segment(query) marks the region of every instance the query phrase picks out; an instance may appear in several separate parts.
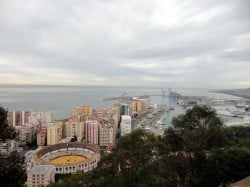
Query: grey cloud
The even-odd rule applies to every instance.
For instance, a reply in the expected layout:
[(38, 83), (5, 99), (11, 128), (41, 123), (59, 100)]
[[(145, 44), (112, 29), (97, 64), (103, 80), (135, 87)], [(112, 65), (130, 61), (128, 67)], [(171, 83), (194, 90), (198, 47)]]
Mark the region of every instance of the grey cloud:
[[(248, 36), (241, 40), (237, 40), (237, 38), (250, 32), (250, 18), (249, 2), (242, 0), (236, 1), (232, 0), (224, 1), (213, 0), (197, 1), (192, 0), (186, 1), (131, 1), (99, 1), (95, 0), (79, 1), (26, 1), (21, 3), (17, 0), (12, 2), (0, 1), (0, 73), (15, 75), (33, 83), (30, 77), (50, 82), (63, 84), (63, 77), (65, 73), (65, 84), (69, 80), (76, 84), (85, 84), (96, 78), (105, 80), (96, 83), (105, 85), (112, 81), (118, 84), (126, 84), (130, 80), (129, 86), (136, 78), (142, 85), (158, 85), (167, 83), (178, 84), (177, 86), (188, 85), (199, 87), (212, 84), (216, 81), (218, 85), (224, 86), (233, 82), (242, 81), (246, 79), (245, 75), (248, 73), (250, 57), (249, 47), (250, 37)], [(150, 69), (126, 66), (127, 63), (137, 63), (152, 64), (157, 62), (157, 66)], [(2, 79), (2, 83), (8, 83), (6, 79)], [(246, 72), (241, 75), (242, 67)], [(144, 78), (149, 80), (143, 81)]]

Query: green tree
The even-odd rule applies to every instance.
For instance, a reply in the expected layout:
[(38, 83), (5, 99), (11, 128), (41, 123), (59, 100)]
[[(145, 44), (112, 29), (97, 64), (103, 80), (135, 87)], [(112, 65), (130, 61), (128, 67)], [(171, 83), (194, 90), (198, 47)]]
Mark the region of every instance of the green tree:
[[(0, 153), (0, 186), (9, 187), (23, 186), (24, 182), (26, 181), (26, 176), (24, 168), (24, 161), (23, 157), (19, 155), (16, 151), (14, 151), (7, 155), (1, 155)], [(7, 119), (7, 111), (2, 107), (0, 107), (0, 140), (3, 142), (7, 140), (8, 139), (12, 139), (16, 138), (17, 135), (15, 131), (12, 127), (8, 126)]]
[[(239, 146), (242, 138), (248, 138), (248, 129), (231, 128), (227, 129), (216, 115), (215, 111), (208, 107), (197, 107), (189, 110), (184, 114), (179, 116), (173, 120), (173, 127), (166, 129), (163, 137), (159, 137), (140, 129), (136, 130), (130, 134), (121, 137), (112, 151), (112, 153), (102, 158), (97, 168), (90, 172), (83, 174), (78, 174), (66, 179), (61, 184), (55, 184), (55, 186), (103, 186), (111, 187), (119, 186), (123, 187), (128, 186), (145, 187), (149, 187), (153, 186), (158, 187), (174, 187), (178, 186), (183, 187), (212, 187), (225, 186), (230, 183), (250, 175), (250, 153), (249, 148), (233, 147), (232, 146)], [(238, 141), (234, 141), (235, 136)]]
[(183, 139), (174, 129), (170, 127), (171, 128), (167, 128), (164, 133), (162, 140), (164, 143), (169, 145), (172, 152), (173, 151), (179, 151), (183, 150), (183, 143), (184, 145)]
[(13, 127), (9, 126), (7, 121), (7, 117), (8, 111), (4, 109), (4, 108), (0, 106), (0, 140), (5, 141), (7, 139), (15, 139), (17, 136), (17, 134)]
[(219, 179), (219, 180), (224, 186), (229, 184), (229, 183), (237, 181), (250, 175), (250, 149), (245, 147), (233, 147), (227, 149), (221, 150), (217, 150), (211, 153), (211, 154), (208, 159), (209, 160), (209, 164), (213, 167), (213, 171)]
[(148, 171), (146, 169), (149, 165), (153, 163), (153, 161), (159, 157), (159, 141), (157, 137), (150, 133), (146, 132), (141, 129), (137, 129), (133, 133), (123, 136), (119, 141), (111, 154), (100, 162), (100, 167), (111, 170), (111, 173), (115, 174), (118, 179), (123, 183), (127, 185), (134, 185), (140, 183), (144, 183), (147, 178), (144, 177)]
[[(184, 144), (183, 145), (183, 150), (188, 151), (197, 152), (204, 150), (211, 150), (211, 149), (225, 146), (227, 144), (227, 140), (223, 132), (223, 123), (221, 119), (217, 116), (215, 111), (209, 107), (205, 106), (195, 106), (191, 109), (187, 110), (185, 114), (179, 116), (173, 119), (172, 123), (175, 129), (176, 133), (180, 138)], [(166, 136), (166, 138), (168, 137), (170, 136)]]
[(21, 156), (15, 151), (12, 151), (8, 156), (6, 155), (1, 155), (0, 160), (0, 186), (7, 187), (12, 187), (23, 186), (25, 181), (26, 181), (26, 175), (24, 169), (23, 170), (24, 164), (24, 158)]

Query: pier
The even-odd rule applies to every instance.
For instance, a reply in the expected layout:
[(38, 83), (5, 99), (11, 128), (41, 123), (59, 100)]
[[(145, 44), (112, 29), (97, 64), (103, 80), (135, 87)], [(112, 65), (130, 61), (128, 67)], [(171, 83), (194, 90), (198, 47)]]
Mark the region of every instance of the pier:
[(136, 118), (132, 119), (132, 129), (140, 128), (144, 128), (145, 130), (150, 131), (158, 135), (162, 135), (164, 133), (164, 129), (165, 127), (163, 121), (165, 118), (170, 109), (171, 108), (165, 105), (163, 105), (155, 108), (148, 109), (145, 113), (141, 114)]

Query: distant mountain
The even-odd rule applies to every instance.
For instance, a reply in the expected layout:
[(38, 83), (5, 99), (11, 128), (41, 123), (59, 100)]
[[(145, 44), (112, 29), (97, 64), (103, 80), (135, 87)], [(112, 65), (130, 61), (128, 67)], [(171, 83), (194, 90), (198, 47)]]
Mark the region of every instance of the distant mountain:
[(245, 98), (246, 99), (250, 99), (250, 88), (245, 88), (241, 89), (224, 89), (213, 91), (214, 92), (222, 93), (236, 96)]

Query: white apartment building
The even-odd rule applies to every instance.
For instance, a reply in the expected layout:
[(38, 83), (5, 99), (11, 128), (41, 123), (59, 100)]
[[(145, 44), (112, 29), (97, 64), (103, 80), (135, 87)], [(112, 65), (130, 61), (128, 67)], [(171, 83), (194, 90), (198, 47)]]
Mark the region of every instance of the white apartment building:
[(111, 144), (114, 144), (114, 128), (112, 124), (108, 123), (103, 123), (100, 125), (99, 136), (99, 145), (102, 146), (107, 146)]
[(125, 135), (126, 134), (131, 133), (131, 117), (127, 115), (122, 115), (121, 118), (120, 128), (121, 130), (121, 136)]
[(32, 111), (31, 113), (30, 111), (30, 115), (28, 119), (29, 123), (37, 124), (37, 123), (41, 122), (42, 126), (44, 124), (51, 123), (52, 121), (52, 113), (47, 111), (43, 111), (37, 112)]

